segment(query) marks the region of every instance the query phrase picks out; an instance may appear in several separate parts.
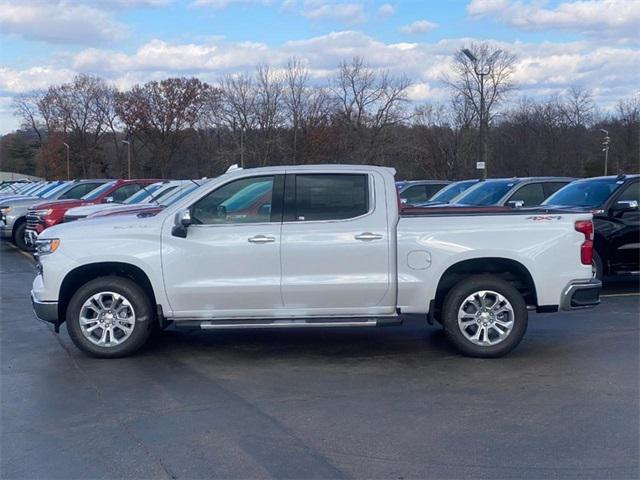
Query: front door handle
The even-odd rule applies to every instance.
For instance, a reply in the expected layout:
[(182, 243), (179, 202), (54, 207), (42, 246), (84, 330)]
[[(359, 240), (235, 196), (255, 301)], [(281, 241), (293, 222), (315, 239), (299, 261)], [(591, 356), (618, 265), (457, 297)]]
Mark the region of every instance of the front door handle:
[(257, 236), (250, 237), (248, 238), (248, 242), (253, 243), (270, 243), (275, 242), (275, 237), (271, 236), (261, 235), (255, 235)]
[(364, 232), (354, 237), (356, 240), (367, 241), (382, 239), (384, 235), (368, 232)]

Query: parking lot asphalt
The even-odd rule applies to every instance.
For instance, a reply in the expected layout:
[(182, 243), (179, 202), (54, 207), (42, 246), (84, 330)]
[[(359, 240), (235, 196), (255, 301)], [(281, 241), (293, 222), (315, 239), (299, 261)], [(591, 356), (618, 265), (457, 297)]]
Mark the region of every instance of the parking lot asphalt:
[(139, 356), (116, 360), (98, 360), (86, 357), (73, 346), (64, 327), (60, 335), (33, 317), (27, 293), (35, 273), (29, 259), (5, 242), (0, 242), (1, 478), (8, 478), (498, 478), (636, 478), (640, 477), (639, 301), (637, 280), (610, 282), (600, 307), (586, 311), (530, 316), (530, 326), (523, 342), (510, 356), (492, 361), (461, 357), (449, 346), (440, 329), (409, 318), (402, 327), (310, 331), (164, 332)]

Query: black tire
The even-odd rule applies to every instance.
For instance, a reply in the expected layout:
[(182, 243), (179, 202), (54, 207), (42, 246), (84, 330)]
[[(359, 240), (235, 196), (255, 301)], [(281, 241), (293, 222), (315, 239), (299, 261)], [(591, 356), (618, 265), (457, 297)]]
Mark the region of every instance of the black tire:
[(13, 233), (13, 237), (12, 239), (14, 244), (20, 249), (24, 251), (32, 251), (32, 249), (26, 244), (25, 240), (26, 222), (22, 220), (14, 229)]
[[(444, 300), (441, 318), (447, 336), (456, 348), (462, 353), (468, 356), (484, 358), (494, 358), (503, 356), (515, 348), (521, 341), (526, 331), (528, 323), (528, 314), (525, 302), (521, 293), (509, 283), (497, 277), (489, 275), (478, 275), (462, 280), (449, 291)], [(458, 312), (467, 298), (474, 293), (483, 290), (487, 290), (495, 292), (501, 295), (510, 303), (514, 313), (512, 329), (502, 341), (493, 345), (478, 345), (474, 343), (465, 336), (458, 324)]]
[(602, 280), (604, 275), (603, 263), (601, 258), (594, 248), (592, 255), (592, 266), (593, 276), (595, 279)]
[[(110, 276), (106, 277), (100, 277), (90, 281), (78, 289), (69, 302), (66, 313), (66, 322), (69, 335), (75, 345), (84, 352), (94, 357), (107, 358), (116, 358), (128, 356), (139, 350), (147, 341), (152, 331), (155, 315), (150, 300), (144, 291), (130, 279), (117, 276)], [(92, 296), (101, 292), (114, 292), (126, 298), (135, 312), (135, 324), (129, 337), (116, 346), (100, 346), (93, 343), (83, 334), (80, 324), (80, 315), (83, 304)]]

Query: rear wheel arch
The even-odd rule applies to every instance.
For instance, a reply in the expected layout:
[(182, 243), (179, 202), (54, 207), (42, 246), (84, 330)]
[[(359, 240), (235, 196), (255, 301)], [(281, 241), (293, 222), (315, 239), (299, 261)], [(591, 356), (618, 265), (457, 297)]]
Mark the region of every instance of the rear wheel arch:
[(433, 304), (435, 317), (438, 318), (445, 298), (448, 292), (461, 281), (473, 275), (491, 275), (502, 279), (513, 285), (523, 297), (526, 304), (538, 306), (537, 295), (534, 281), (528, 269), (521, 263), (515, 260), (501, 257), (488, 257), (463, 260), (448, 267), (441, 276), (438, 283)]
[(155, 308), (157, 304), (155, 293), (149, 277), (143, 269), (133, 264), (122, 262), (98, 262), (80, 266), (70, 271), (65, 277), (60, 287), (58, 298), (58, 314), (59, 322), (62, 323), (66, 317), (66, 312), (69, 302), (74, 294), (79, 288), (92, 280), (101, 277), (114, 276), (132, 279), (137, 285), (141, 287), (149, 299), (150, 304)]

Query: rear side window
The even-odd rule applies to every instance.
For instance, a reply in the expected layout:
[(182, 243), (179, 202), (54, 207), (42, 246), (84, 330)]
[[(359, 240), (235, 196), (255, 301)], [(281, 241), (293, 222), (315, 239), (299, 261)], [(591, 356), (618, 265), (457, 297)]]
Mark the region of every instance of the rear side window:
[(413, 205), (426, 202), (432, 195), (427, 190), (427, 185), (415, 185), (408, 188), (400, 193), (400, 198), (408, 203)]
[(514, 201), (523, 202), (523, 206), (536, 206), (541, 204), (546, 197), (541, 183), (535, 183), (531, 184), (525, 185), (519, 189), (510, 197), (508, 201)]
[[(293, 176), (293, 182), (288, 181), (285, 194), (288, 200), (286, 204), (285, 219), (291, 221), (306, 221), (339, 220), (354, 218), (366, 214), (369, 208), (368, 176), (364, 174), (307, 174)], [(291, 191), (292, 187), (295, 193), (293, 201), (291, 201)]]
[(636, 201), (640, 203), (640, 182), (635, 182), (628, 186), (620, 195), (616, 201)]
[(86, 183), (84, 184), (80, 184), (72, 188), (62, 195), (59, 199), (78, 199), (82, 197), (87, 194), (101, 185), (101, 183)]
[(136, 184), (129, 184), (123, 186), (119, 188), (110, 195), (113, 199), (114, 202), (121, 203), (126, 199), (141, 190), (142, 185)]
[(544, 192), (546, 198), (550, 196), (563, 187), (569, 183), (570, 182), (547, 182), (543, 184), (543, 188)]

